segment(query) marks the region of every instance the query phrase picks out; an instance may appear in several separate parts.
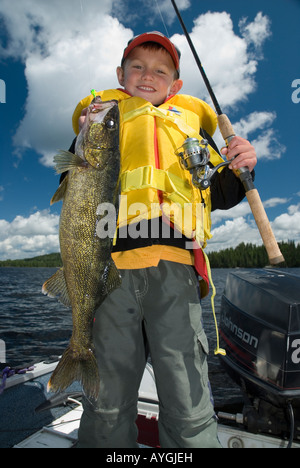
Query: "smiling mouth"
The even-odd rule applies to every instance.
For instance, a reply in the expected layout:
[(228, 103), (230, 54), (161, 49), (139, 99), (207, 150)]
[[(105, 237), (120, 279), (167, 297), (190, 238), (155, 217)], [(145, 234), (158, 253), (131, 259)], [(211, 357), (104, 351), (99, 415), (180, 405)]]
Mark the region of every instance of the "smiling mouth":
[(154, 88), (145, 86), (139, 86), (138, 89), (145, 92), (155, 92), (156, 90)]

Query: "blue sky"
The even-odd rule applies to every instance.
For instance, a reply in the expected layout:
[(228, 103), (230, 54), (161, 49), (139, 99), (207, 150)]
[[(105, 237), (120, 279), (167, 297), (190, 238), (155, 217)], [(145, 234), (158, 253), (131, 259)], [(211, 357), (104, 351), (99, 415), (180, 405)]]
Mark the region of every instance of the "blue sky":
[[(58, 251), (58, 226), (61, 204), (50, 207), (49, 202), (59, 182), (52, 167), (52, 158), (59, 148), (68, 148), (73, 138), (71, 119), (73, 110), (79, 100), (89, 94), (92, 88), (100, 90), (119, 86), (114, 75), (125, 45), (132, 36), (146, 31), (159, 30), (168, 35), (182, 51), (182, 78), (185, 84), (182, 92), (199, 97), (211, 104), (171, 4), (171, 0), (161, 0), (157, 3), (152, 0), (121, 1), (96, 0), (0, 0), (0, 249), (0, 259), (28, 257)], [(299, 132), (300, 90), (299, 30), (300, 0), (254, 0), (250, 1), (222, 0), (176, 0), (223, 111), (227, 113), (237, 133), (249, 139), (256, 147), (259, 162), (256, 171), (256, 184), (278, 240), (293, 240), (300, 243)], [(262, 243), (246, 201), (231, 211), (213, 213), (214, 238), (210, 241), (208, 250), (217, 250), (238, 245), (241, 241)], [(215, 139), (220, 148), (223, 143), (218, 132)]]

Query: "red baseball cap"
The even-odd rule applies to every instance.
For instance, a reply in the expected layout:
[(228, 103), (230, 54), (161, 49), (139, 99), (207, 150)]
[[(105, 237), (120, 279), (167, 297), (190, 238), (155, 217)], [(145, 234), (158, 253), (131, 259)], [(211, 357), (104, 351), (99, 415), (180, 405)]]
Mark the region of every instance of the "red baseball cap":
[(178, 48), (165, 36), (161, 33), (157, 31), (152, 32), (144, 33), (140, 35), (135, 37), (129, 41), (127, 46), (124, 51), (122, 60), (121, 64), (123, 65), (124, 60), (126, 59), (129, 54), (134, 48), (147, 42), (155, 42), (161, 45), (168, 51), (172, 58), (176, 69), (179, 73), (180, 67), (180, 58), (181, 54)]

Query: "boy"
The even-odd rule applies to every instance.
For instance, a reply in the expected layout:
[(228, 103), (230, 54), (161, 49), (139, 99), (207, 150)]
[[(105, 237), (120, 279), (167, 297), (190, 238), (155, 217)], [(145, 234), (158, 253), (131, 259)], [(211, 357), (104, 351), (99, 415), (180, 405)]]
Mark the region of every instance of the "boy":
[[(248, 166), (251, 172), (256, 164), (256, 155), (252, 144), (240, 137), (235, 137), (223, 152), (230, 159), (237, 156), (231, 165), (214, 175), (211, 188), (201, 192), (193, 186), (189, 172), (181, 167), (175, 152), (189, 136), (197, 134), (201, 130), (210, 143), (211, 164), (216, 165), (220, 160), (210, 136), (216, 129), (216, 116), (212, 109), (200, 99), (178, 94), (182, 86), (179, 67), (180, 53), (167, 37), (158, 32), (144, 33), (130, 41), (124, 52), (121, 66), (117, 68), (118, 80), (123, 89), (99, 92), (103, 100), (118, 99), (120, 114), (121, 189), (126, 198), (126, 207), (121, 204), (118, 225), (118, 235), (112, 256), (122, 276), (122, 285), (109, 296), (95, 313), (93, 336), (100, 377), (100, 393), (97, 403), (86, 401), (79, 431), (79, 447), (107, 448), (136, 447), (137, 431), (136, 425), (138, 391), (149, 351), (155, 375), (160, 407), (159, 422), (160, 446), (170, 448), (220, 447), (217, 437), (217, 426), (209, 388), (207, 365), (208, 344), (202, 325), (197, 274), (201, 276), (201, 295), (207, 293), (207, 276), (201, 248), (210, 237), (210, 210), (230, 208), (240, 202), (245, 195), (242, 185), (231, 169)], [(89, 96), (78, 104), (73, 117), (73, 126), (77, 135), (85, 115), (85, 109), (93, 98)], [(182, 211), (176, 212), (175, 206), (185, 207), (185, 203), (193, 208), (188, 222), (180, 222)], [(201, 216), (196, 217), (194, 208), (201, 205)], [(193, 238), (194, 250), (187, 248)]]

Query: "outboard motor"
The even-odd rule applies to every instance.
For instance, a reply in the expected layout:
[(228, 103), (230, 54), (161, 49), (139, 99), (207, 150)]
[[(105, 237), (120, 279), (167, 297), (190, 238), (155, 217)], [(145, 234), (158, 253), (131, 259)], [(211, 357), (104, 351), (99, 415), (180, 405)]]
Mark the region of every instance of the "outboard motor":
[(266, 432), (276, 434), (282, 434), (292, 429), (294, 437), (300, 437), (299, 424), (294, 427), (294, 418), (299, 418), (300, 414), (300, 276), (293, 275), (281, 270), (265, 269), (267, 270), (238, 270), (228, 275), (225, 290), (222, 297), (220, 325), (221, 346), (226, 350), (226, 355), (220, 358), (228, 373), (242, 389), (249, 403), (244, 408), (244, 419), (248, 429), (253, 432)]

